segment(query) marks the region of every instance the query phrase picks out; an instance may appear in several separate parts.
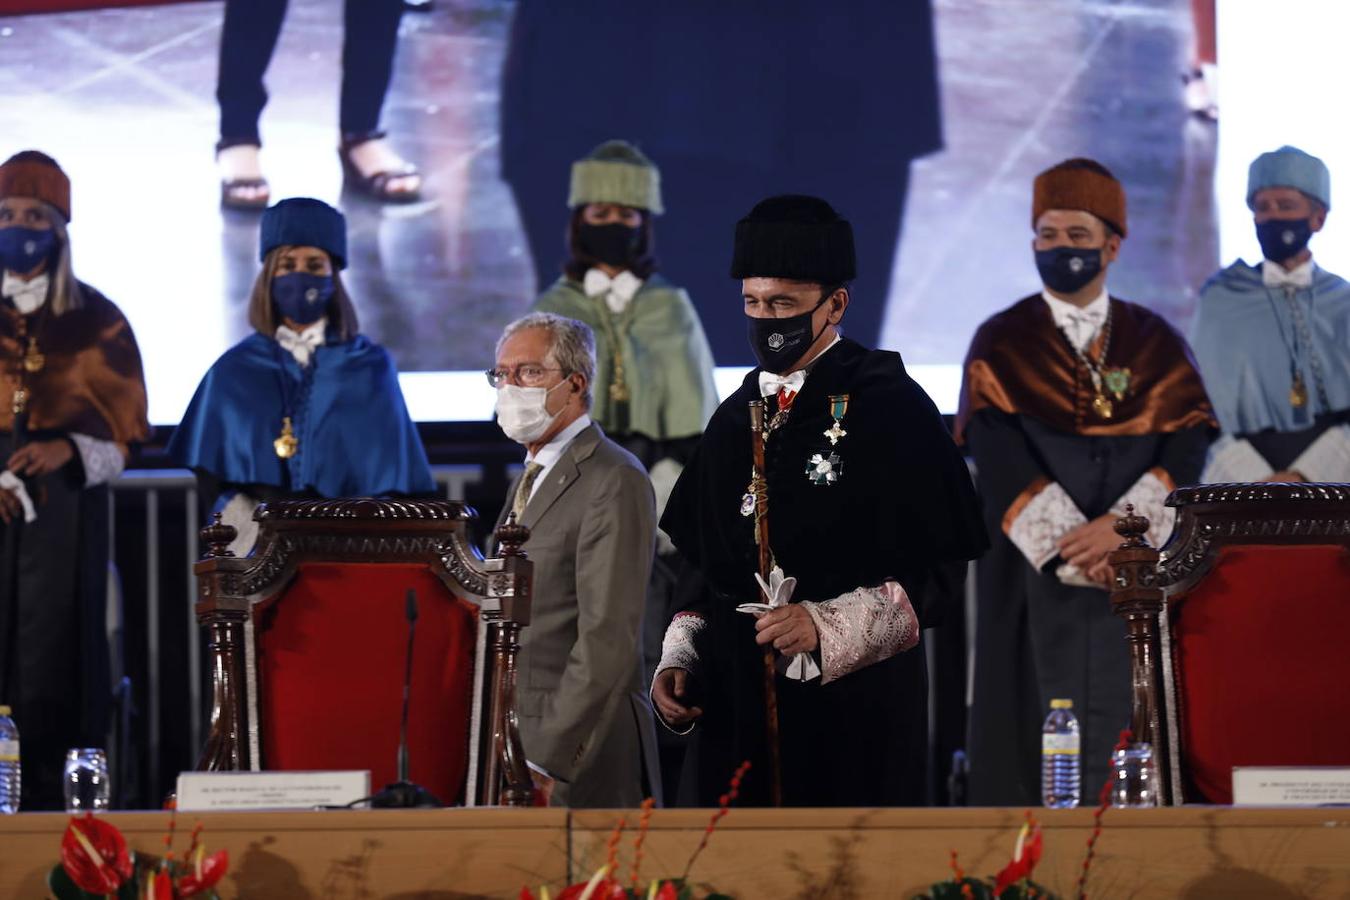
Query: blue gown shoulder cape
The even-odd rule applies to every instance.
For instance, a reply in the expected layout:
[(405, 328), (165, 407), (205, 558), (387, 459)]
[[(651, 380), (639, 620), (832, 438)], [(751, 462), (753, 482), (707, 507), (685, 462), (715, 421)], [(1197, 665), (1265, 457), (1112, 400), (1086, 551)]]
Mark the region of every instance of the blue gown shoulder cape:
[[(1316, 416), (1350, 411), (1350, 283), (1316, 266), (1311, 287), (1298, 289), (1293, 296), (1308, 327), (1311, 346), (1301, 339), (1301, 330), (1282, 291), (1268, 289), (1263, 283), (1261, 266), (1238, 261), (1216, 274), (1201, 290), (1190, 341), (1223, 431), (1241, 436), (1265, 431), (1290, 432), (1312, 427)], [(1302, 371), (1309, 393), (1309, 404), (1294, 408), (1288, 399), (1294, 367)], [(1327, 403), (1324, 407), (1316, 383), (1316, 373), (1319, 369)]]
[[(407, 412), (392, 360), (384, 349), (363, 336), (319, 347), (305, 370), (271, 338), (255, 333), (225, 352), (206, 373), (168, 446), (168, 454), (183, 466), (207, 472), (227, 483), (271, 485), (298, 493), (313, 492), (326, 497), (428, 493), (435, 488), (423, 445)], [(299, 452), (287, 462), (279, 458), (272, 447), (286, 414), (291, 415)], [(289, 480), (282, 466), (289, 466)]]

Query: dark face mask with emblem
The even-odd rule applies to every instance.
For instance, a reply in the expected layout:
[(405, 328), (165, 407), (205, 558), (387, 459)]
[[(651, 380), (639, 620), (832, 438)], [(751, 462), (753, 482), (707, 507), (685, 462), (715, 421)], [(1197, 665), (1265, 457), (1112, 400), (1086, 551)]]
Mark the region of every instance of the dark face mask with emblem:
[(325, 315), (329, 301), (335, 293), (334, 278), (327, 275), (323, 276), (300, 272), (295, 272), (273, 277), (271, 291), (276, 310), (280, 316), (302, 325), (310, 325)]
[(811, 310), (792, 317), (778, 318), (765, 318), (747, 317), (748, 338), (753, 352), (761, 368), (773, 374), (785, 374), (796, 364), (824, 330), (822, 325), (820, 332), (813, 332), (812, 321), (814, 314), (831, 295), (826, 293)]
[(1281, 263), (1297, 255), (1307, 246), (1312, 234), (1311, 224), (1309, 218), (1291, 220), (1283, 219), (1272, 219), (1256, 224), (1257, 236), (1264, 258), (1276, 263)]
[(56, 246), (56, 235), (51, 229), (33, 229), (21, 226), (10, 226), (0, 230), (0, 268), (25, 275), (34, 269), (42, 262), (52, 256)]
[(1102, 271), (1102, 248), (1088, 249), (1062, 246), (1035, 251), (1035, 259), (1038, 272), (1045, 286), (1061, 294), (1074, 294), (1091, 282)]

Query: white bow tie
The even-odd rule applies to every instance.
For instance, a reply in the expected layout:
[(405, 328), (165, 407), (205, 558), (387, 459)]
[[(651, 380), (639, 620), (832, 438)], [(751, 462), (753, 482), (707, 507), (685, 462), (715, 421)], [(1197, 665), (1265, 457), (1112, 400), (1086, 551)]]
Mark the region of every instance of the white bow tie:
[(1103, 324), (1106, 317), (1104, 312), (1079, 310), (1065, 315), (1061, 326), (1072, 344), (1081, 351), (1085, 351), (1090, 344)]
[(607, 305), (614, 315), (622, 314), (644, 282), (627, 270), (621, 272), (612, 278), (604, 272), (595, 267), (586, 272), (583, 283), (583, 289), (588, 297), (604, 296)]
[(1263, 283), (1266, 287), (1279, 288), (1290, 286), (1297, 288), (1306, 288), (1311, 286), (1313, 273), (1311, 264), (1300, 265), (1293, 270), (1286, 270), (1280, 265), (1267, 260), (1262, 263), (1262, 277)]
[(11, 300), (20, 313), (28, 315), (42, 306), (46, 300), (49, 282), (49, 276), (43, 273), (27, 282), (5, 271), (0, 289), (0, 294)]
[(282, 348), (291, 353), (302, 367), (307, 367), (315, 350), (324, 344), (326, 328), (326, 318), (322, 318), (298, 332), (285, 325), (278, 326), (275, 338)]
[(805, 370), (798, 370), (786, 375), (779, 375), (768, 372), (759, 372), (759, 384), (761, 395), (765, 397), (776, 396), (780, 390), (785, 389), (792, 394), (800, 391), (806, 376)]

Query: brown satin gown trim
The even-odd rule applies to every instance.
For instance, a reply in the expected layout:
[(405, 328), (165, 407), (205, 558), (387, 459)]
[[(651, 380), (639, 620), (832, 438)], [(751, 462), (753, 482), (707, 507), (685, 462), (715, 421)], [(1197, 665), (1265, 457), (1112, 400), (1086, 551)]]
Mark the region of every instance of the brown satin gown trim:
[[(37, 328), (38, 346), (46, 361), (41, 371), (26, 375), (29, 393), (27, 428), (32, 431), (61, 431), (79, 433), (124, 444), (142, 442), (148, 438), (147, 401), (141, 359), (132, 329), (118, 308), (96, 291), (84, 285), (85, 307), (47, 318)], [(23, 350), (14, 339), (20, 314), (11, 308), (0, 306), (0, 350), (3, 354), (3, 374), (0, 378), (0, 432), (11, 432), (15, 424), (11, 398), (20, 380)], [(35, 324), (40, 312), (29, 319)]]
[(1114, 400), (1115, 414), (1111, 420), (1099, 420), (1091, 410), (1093, 391), (1087, 372), (1057, 328), (1043, 298), (1038, 294), (1024, 299), (986, 322), (976, 334), (967, 357), (964, 384), (954, 435), (960, 443), (971, 416), (984, 407), (1034, 418), (1059, 431), (1092, 436), (1133, 436), (1173, 432), (1200, 425), (1218, 427), (1189, 348), (1179, 334), (1162, 318), (1139, 305), (1111, 298), (1112, 331), (1106, 366), (1131, 369), (1131, 390), (1123, 400)]

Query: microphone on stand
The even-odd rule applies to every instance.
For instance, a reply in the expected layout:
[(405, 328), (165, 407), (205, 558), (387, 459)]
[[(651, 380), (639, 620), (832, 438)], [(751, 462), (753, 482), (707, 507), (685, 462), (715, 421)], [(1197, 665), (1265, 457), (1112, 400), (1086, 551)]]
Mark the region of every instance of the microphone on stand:
[(409, 588), (405, 596), (405, 615), (408, 622), (408, 631), (402, 711), (397, 761), (397, 781), (386, 786), (371, 798), (371, 806), (377, 808), (436, 808), (444, 805), (426, 789), (409, 780), (409, 759), (407, 733), (415, 628), (418, 615), (417, 609), (416, 590)]

